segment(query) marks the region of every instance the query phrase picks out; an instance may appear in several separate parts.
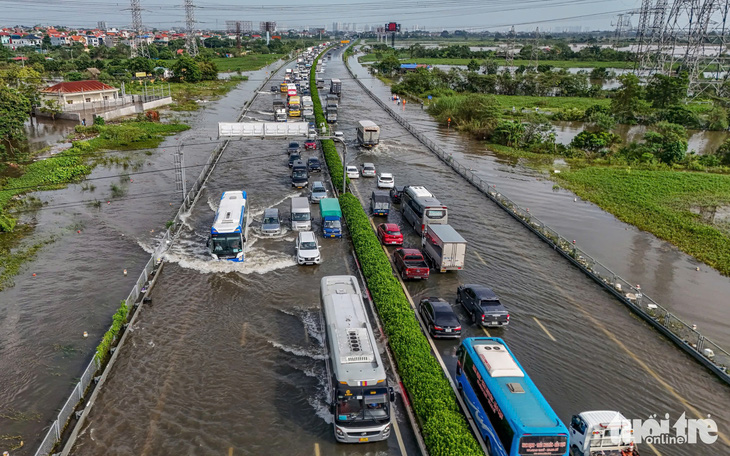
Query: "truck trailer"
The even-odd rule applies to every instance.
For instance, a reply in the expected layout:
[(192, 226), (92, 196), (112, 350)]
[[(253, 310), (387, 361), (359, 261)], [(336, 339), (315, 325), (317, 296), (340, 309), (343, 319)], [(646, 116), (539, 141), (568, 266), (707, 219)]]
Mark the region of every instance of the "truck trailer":
[(422, 236), (423, 252), (436, 270), (442, 273), (451, 270), (462, 270), (464, 267), (467, 241), (452, 227), (446, 224), (440, 225), (428, 225)]

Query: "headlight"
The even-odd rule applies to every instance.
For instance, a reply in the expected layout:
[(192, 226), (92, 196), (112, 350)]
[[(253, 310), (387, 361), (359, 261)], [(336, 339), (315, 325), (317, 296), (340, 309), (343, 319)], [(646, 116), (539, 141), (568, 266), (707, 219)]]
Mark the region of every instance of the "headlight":
[(390, 433), (391, 428), (391, 424), (390, 423), (384, 427), (383, 431), (382, 431), (384, 435), (386, 435)]
[(335, 431), (337, 436), (342, 437), (344, 438), (346, 435), (339, 427), (335, 427)]

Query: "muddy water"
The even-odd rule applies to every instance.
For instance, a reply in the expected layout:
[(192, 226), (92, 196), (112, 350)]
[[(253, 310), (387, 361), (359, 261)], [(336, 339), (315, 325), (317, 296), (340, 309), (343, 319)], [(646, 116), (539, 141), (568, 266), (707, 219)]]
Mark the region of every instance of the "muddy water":
[[(424, 185), (449, 207), (449, 222), (468, 240), (466, 270), (457, 273), (433, 274), (427, 281), (407, 283), (414, 300), (430, 296), (440, 296), (454, 304), (458, 284), (479, 283), (492, 287), (512, 314), (510, 327), (489, 330), (490, 335), (504, 338), (562, 420), (568, 422), (572, 414), (585, 410), (617, 409), (633, 419), (645, 419), (651, 414), (670, 414), (673, 423), (685, 411), (694, 418), (711, 414), (725, 434), (715, 445), (656, 445), (661, 455), (716, 456), (730, 453), (727, 412), (730, 402), (729, 389), (673, 345), (627, 311), (625, 307), (449, 169), (388, 116), (353, 82), (339, 61), (327, 67), (327, 76), (342, 79), (344, 96), (338, 124), (355, 152), (355, 123), (367, 118), (381, 125), (381, 144), (372, 150), (353, 153), (351, 163), (373, 162), (379, 172), (393, 172), (397, 185)], [(567, 204), (569, 194), (541, 190), (545, 183), (527, 171), (465, 146), (469, 142), (448, 132), (430, 130), (461, 160), (468, 160), (488, 178), (500, 176), (496, 186), (521, 203), (528, 201), (531, 213), (552, 214), (551, 223), (561, 220), (560, 231), (590, 231), (597, 243), (598, 257), (628, 261), (629, 273), (642, 255), (648, 270), (643, 272), (659, 279), (653, 288), (670, 288), (669, 294), (682, 303), (675, 281), (692, 287), (691, 293), (705, 296), (678, 267), (687, 260), (641, 232), (630, 232), (610, 216), (583, 202)], [(388, 217), (376, 220), (398, 223), (406, 235), (405, 246), (420, 247), (420, 241), (395, 208)], [(457, 342), (437, 341), (437, 346), (453, 373)], [(354, 184), (365, 207), (375, 186), (374, 179), (361, 178)], [(465, 332), (462, 337), (485, 335), (471, 323), (463, 309), (455, 306)], [(405, 110), (415, 125), (429, 132), (429, 119), (419, 110)], [(720, 321), (727, 312), (720, 310), (725, 303), (721, 298), (714, 301), (715, 308), (703, 303)], [(722, 287), (727, 280), (716, 276), (714, 293), (727, 296)], [(368, 80), (378, 92), (387, 97), (387, 90), (376, 81)], [(694, 279), (710, 276), (705, 272), (694, 275)], [(654, 454), (645, 445), (641, 454)], [(618, 243), (628, 238), (629, 249)]]
[[(294, 257), (295, 232), (287, 228), (281, 235), (263, 238), (258, 230), (264, 209), (277, 206), (284, 221), (289, 217), (291, 196), (306, 195), (306, 191), (292, 189), (287, 164), (287, 139), (255, 139), (232, 140), (197, 204), (185, 218), (185, 229), (172, 249), (153, 293), (151, 306), (145, 308), (82, 431), (74, 455), (115, 454), (289, 454), (294, 455), (331, 454), (374, 455), (401, 454), (395, 434), (389, 441), (360, 446), (336, 444), (326, 403), (327, 398), (323, 338), (319, 320), (319, 281), (325, 275), (352, 274), (356, 271), (348, 239), (319, 239), (324, 263), (313, 267), (297, 266)], [(221, 193), (233, 189), (247, 190), (253, 214), (245, 262), (241, 264), (213, 261), (204, 247)], [(271, 102), (276, 94), (259, 95), (250, 112), (253, 119), (271, 120)], [(398, 401), (396, 411), (407, 450), (412, 455), (414, 443)], [(315, 215), (313, 229), (320, 233), (319, 216)], [(310, 176), (310, 181), (327, 179), (326, 174)], [(305, 157), (320, 152), (306, 152)]]
[[(40, 251), (35, 260), (25, 265), (15, 280), (15, 286), (0, 293), (0, 415), (0, 435), (21, 435), (25, 448), (12, 454), (32, 454), (92, 356), (96, 346), (111, 322), (111, 316), (130, 291), (149, 255), (144, 249), (155, 244), (157, 235), (165, 230), (165, 224), (176, 212), (181, 198), (175, 191), (172, 152), (183, 142), (188, 179), (191, 183), (215, 146), (216, 126), (217, 121), (234, 119), (271, 68), (250, 73), (250, 80), (241, 84), (219, 101), (206, 103), (201, 111), (180, 117), (193, 128), (175, 137), (167, 138), (157, 150), (123, 153), (131, 157), (130, 166), (97, 167), (84, 184), (96, 186), (94, 190), (82, 190), (82, 185), (72, 185), (63, 190), (35, 193), (47, 206), (24, 214), (22, 221), (35, 224), (35, 231), (25, 242), (29, 244), (55, 239)], [(123, 188), (124, 196), (113, 198), (111, 184)], [(0, 440), (0, 451), (8, 449), (9, 443)], [(83, 331), (88, 331), (88, 338), (83, 338)], [(101, 206), (92, 205), (100, 200)]]
[[(730, 279), (680, 251), (670, 244), (620, 221), (593, 204), (576, 198), (574, 194), (563, 189), (555, 190), (552, 181), (513, 158), (500, 156), (490, 151), (480, 142), (441, 127), (420, 107), (407, 104), (404, 110), (400, 108), (412, 124), (436, 141), (462, 163), (473, 168), (475, 172), (521, 206), (529, 208), (532, 213), (569, 239), (575, 239), (580, 247), (621, 276), (641, 286), (647, 294), (689, 323), (696, 324), (701, 332), (726, 347), (730, 346), (730, 321), (728, 317), (728, 298), (730, 294)], [(389, 88), (378, 80), (371, 77), (351, 58), (350, 65), (367, 85), (384, 99), (389, 99)], [(391, 122), (390, 118), (380, 114), (376, 122)], [(466, 187), (466, 182), (459, 182), (458, 188)]]

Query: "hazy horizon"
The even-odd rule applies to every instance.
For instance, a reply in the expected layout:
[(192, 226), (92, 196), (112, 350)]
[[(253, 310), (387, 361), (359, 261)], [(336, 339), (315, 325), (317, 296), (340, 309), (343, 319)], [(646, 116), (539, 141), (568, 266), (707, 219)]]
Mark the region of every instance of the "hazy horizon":
[[(435, 31), (446, 29), (505, 31), (514, 25), (517, 31), (534, 30), (538, 27), (546, 33), (559, 31), (566, 27), (580, 27), (584, 30), (612, 30), (617, 14), (639, 8), (640, 0), (460, 0), (418, 1), (402, 0), (359, 2), (328, 2), (320, 0), (300, 0), (295, 4), (253, 2), (249, 0), (194, 0), (197, 29), (224, 30), (226, 20), (251, 21), (255, 31), (260, 21), (276, 21), (279, 30), (321, 27), (331, 31), (333, 23), (355, 24), (359, 31), (364, 26), (380, 26), (391, 21), (400, 23), (403, 30), (411, 30), (416, 26)], [(0, 0), (0, 5), (5, 4), (0, 26), (7, 27), (17, 26), (54, 25), (83, 28), (96, 27), (98, 21), (104, 21), (108, 27), (125, 28), (131, 25), (130, 1), (112, 3), (98, 0)], [(184, 29), (185, 14), (182, 0), (140, 0), (143, 22), (147, 29)]]

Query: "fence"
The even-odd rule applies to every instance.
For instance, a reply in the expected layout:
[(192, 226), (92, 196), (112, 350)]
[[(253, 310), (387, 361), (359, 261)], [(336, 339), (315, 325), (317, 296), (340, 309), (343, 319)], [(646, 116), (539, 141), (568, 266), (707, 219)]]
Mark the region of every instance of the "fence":
[(490, 184), (478, 176), (469, 168), (461, 164), (427, 136), (418, 131), (367, 88), (352, 71), (347, 61), (345, 61), (348, 72), (353, 79), (378, 105), (433, 153), (465, 179), (531, 231), (538, 236), (590, 277), (600, 284), (615, 296), (635, 313), (671, 340), (724, 381), (730, 385), (730, 376), (727, 371), (730, 361), (730, 353), (697, 331), (695, 327), (684, 322), (641, 291), (640, 287), (622, 278), (564, 237), (504, 195), (497, 191), (496, 186)]
[[(201, 190), (227, 146), (229, 141), (225, 141), (217, 146), (209, 157), (200, 174), (185, 197), (169, 228), (165, 232), (157, 245), (127, 298), (126, 302), (130, 310), (130, 315), (136, 315), (140, 303), (148, 291), (149, 282), (154, 276), (162, 260), (162, 255), (170, 246), (182, 226), (181, 218), (193, 205), (197, 199)], [(94, 356), (87, 366), (68, 399), (59, 412), (34, 456), (42, 456), (50, 454), (60, 440), (65, 429), (88, 389), (96, 379), (95, 375), (102, 367)], [(255, 92), (251, 102), (246, 105), (236, 121), (241, 121), (260, 91), (279, 70), (281, 66), (269, 76)], [(81, 411), (77, 411), (75, 415), (80, 416)], [(104, 370), (110, 368), (109, 363)], [(83, 413), (88, 413), (86, 408)]]

